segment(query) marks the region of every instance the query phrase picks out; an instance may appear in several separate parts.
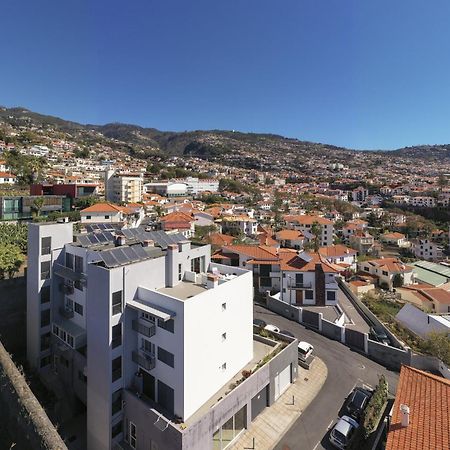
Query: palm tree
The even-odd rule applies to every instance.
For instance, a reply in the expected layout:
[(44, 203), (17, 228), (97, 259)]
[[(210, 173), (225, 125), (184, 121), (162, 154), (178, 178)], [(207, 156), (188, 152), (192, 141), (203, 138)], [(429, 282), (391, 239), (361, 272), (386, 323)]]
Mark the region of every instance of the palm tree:
[(40, 214), (45, 201), (44, 197), (37, 197), (36, 200), (35, 198), (31, 207), (32, 209), (35, 213), (37, 217), (40, 217)]

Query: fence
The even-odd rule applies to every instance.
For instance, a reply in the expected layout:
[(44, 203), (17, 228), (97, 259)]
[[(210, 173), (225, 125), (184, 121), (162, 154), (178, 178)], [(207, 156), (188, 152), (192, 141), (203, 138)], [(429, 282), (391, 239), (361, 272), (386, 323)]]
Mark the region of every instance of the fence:
[[(323, 318), (322, 313), (317, 313), (292, 305), (287, 304), (279, 299), (279, 294), (272, 296), (267, 293), (266, 300), (266, 306), (272, 311), (291, 320), (298, 322), (322, 334), (328, 338), (338, 341), (366, 355), (375, 361), (391, 369), (399, 370), (402, 365), (408, 365), (423, 370), (427, 370), (439, 373), (445, 378), (450, 379), (450, 368), (437, 358), (430, 356), (414, 354), (410, 348), (400, 348), (374, 341), (369, 338), (367, 333), (363, 333), (346, 327), (337, 323), (333, 323)], [(394, 335), (395, 342), (398, 342)]]

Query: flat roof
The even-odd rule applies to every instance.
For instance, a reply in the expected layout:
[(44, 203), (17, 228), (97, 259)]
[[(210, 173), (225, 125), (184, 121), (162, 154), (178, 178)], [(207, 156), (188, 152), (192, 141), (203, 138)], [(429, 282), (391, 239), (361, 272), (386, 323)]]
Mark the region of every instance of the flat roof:
[(181, 281), (173, 287), (166, 287), (158, 289), (157, 288), (157, 292), (176, 298), (183, 301), (195, 296), (204, 292), (208, 289), (201, 285), (190, 282), (185, 281)]

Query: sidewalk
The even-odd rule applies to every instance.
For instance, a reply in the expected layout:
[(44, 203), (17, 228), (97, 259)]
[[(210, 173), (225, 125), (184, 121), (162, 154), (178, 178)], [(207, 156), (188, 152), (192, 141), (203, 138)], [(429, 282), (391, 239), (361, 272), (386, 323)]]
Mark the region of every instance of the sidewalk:
[[(298, 377), (296, 383), (290, 386), (271, 407), (266, 408), (250, 425), (248, 429), (243, 432), (237, 443), (231, 446), (229, 450), (269, 450), (273, 448), (313, 400), (322, 387), (327, 377), (328, 371), (326, 366), (323, 361), (316, 357), (310, 370), (303, 369), (299, 365), (298, 372)], [(292, 405), (292, 399), (294, 395), (294, 405)], [(253, 438), (255, 439), (253, 448)]]

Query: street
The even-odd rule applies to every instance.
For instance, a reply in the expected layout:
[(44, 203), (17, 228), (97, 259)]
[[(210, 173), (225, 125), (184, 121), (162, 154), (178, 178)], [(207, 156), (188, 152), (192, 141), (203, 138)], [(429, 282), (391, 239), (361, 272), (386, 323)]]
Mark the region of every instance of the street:
[(284, 436), (280, 440), (275, 449), (280, 450), (310, 450), (329, 449), (333, 448), (328, 441), (328, 431), (334, 424), (340, 410), (346, 398), (355, 385), (365, 384), (373, 387), (377, 384), (379, 375), (384, 374), (389, 384), (389, 391), (393, 394), (395, 393), (398, 379), (398, 373), (387, 369), (336, 341), (327, 338), (311, 330), (307, 329), (301, 324), (291, 321), (272, 312), (255, 303), (254, 308), (254, 317), (277, 326), (282, 330), (287, 330), (291, 332), (300, 340), (306, 341), (313, 345), (315, 354), (323, 360), (328, 368), (328, 377), (323, 387), (317, 396)]

